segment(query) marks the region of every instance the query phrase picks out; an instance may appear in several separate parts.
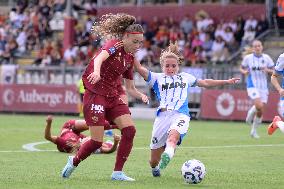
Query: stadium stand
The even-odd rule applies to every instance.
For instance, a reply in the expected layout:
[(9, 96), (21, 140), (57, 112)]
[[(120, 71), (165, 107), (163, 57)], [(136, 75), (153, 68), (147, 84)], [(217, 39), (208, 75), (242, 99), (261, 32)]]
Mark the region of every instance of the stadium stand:
[[(17, 74), (13, 81), (19, 84), (59, 84), (75, 85), (80, 77), (85, 66), (100, 46), (101, 41), (89, 33), (92, 24), (96, 17), (103, 14), (107, 11), (132, 13), (137, 17), (137, 21), (145, 27), (145, 41), (142, 48), (137, 54), (137, 58), (146, 66), (155, 71), (160, 71), (159, 60), (161, 49), (165, 48), (170, 40), (177, 40), (185, 58), (184, 68), (188, 68), (188, 72), (201, 70), (203, 75), (195, 75), (199, 77), (219, 79), (240, 75), (237, 68), (239, 64), (242, 48), (249, 44), (253, 39), (258, 38), (265, 40), (264, 45), (266, 52), (273, 54), (272, 57), (276, 57), (280, 52), (278, 47), (283, 47), (283, 43), (278, 39), (282, 39), (268, 31), (271, 20), (266, 20), (264, 1), (249, 1), (257, 4), (241, 4), (248, 1), (230, 1), (234, 4), (221, 5), (222, 1), (194, 1), (182, 1), (186, 5), (178, 6), (179, 1), (145, 1), (146, 6), (132, 6), (133, 2), (115, 1), (129, 6), (119, 6), (105, 7), (98, 4), (92, 4), (92, 1), (74, 1), (74, 16), (76, 20), (74, 42), (69, 48), (63, 50), (63, 21), (65, 14), (64, 10), (66, 5), (64, 0), (54, 1), (49, 0), (45, 1), (13, 1), (15, 5), (0, 13), (0, 65), (16, 65)], [(150, 91), (145, 87), (145, 83), (140, 76), (135, 75), (135, 82), (138, 87), (152, 96)], [(198, 105), (200, 101), (200, 91), (191, 96), (192, 108), (196, 108), (196, 114), (198, 114)], [(244, 81), (239, 87), (244, 88)], [(159, 5), (163, 3), (169, 3), (164, 6)], [(159, 18), (155, 15), (159, 11)], [(146, 14), (140, 14), (145, 10)], [(154, 100), (151, 105), (155, 106)]]

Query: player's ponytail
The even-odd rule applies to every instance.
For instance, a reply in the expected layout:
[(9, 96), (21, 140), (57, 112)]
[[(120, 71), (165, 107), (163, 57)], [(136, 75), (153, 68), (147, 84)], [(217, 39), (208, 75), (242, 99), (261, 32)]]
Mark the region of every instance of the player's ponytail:
[(169, 46), (164, 50), (162, 52), (160, 58), (160, 64), (163, 64), (165, 58), (173, 58), (177, 59), (178, 64), (182, 64), (184, 60), (184, 58), (182, 54), (179, 50), (179, 48), (176, 40), (173, 44), (173, 42), (170, 42)]

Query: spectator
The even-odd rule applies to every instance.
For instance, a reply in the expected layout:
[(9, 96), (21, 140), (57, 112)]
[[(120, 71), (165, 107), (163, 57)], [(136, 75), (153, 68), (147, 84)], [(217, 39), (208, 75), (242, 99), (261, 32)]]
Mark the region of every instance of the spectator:
[(262, 33), (268, 29), (269, 27), (268, 21), (267, 20), (264, 14), (262, 14), (259, 21), (258, 22), (256, 29), (256, 36), (260, 35)]
[(223, 62), (227, 57), (227, 50), (225, 48), (225, 43), (221, 36), (217, 36), (215, 40), (213, 41), (212, 50), (212, 57), (211, 62), (212, 60), (213, 64), (216, 64), (218, 62)]
[(245, 30), (243, 38), (242, 36), (242, 41), (241, 45), (242, 47), (247, 45), (251, 43), (255, 38), (256, 33), (255, 29), (251, 26), (246, 30)]
[(180, 28), (185, 35), (186, 35), (192, 32), (193, 26), (193, 24), (191, 20), (190, 19), (189, 15), (185, 15), (185, 16), (180, 23)]
[(255, 30), (257, 26), (258, 22), (254, 17), (253, 15), (249, 15), (251, 16), (245, 21), (244, 30), (246, 31), (250, 29), (251, 28)]

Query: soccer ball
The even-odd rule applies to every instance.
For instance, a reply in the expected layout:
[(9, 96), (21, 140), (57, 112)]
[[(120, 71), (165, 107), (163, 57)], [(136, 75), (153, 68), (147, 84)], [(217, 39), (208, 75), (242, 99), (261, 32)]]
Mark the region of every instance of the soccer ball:
[(181, 173), (183, 177), (185, 182), (191, 184), (197, 184), (201, 182), (204, 178), (206, 174), (206, 170), (204, 165), (201, 161), (194, 159), (190, 160), (189, 160), (184, 163), (181, 168)]

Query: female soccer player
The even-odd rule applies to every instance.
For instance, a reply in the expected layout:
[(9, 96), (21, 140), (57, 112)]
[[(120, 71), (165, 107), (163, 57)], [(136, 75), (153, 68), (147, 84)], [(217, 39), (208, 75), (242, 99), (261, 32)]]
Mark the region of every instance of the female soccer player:
[(173, 157), (177, 146), (181, 144), (183, 138), (186, 134), (188, 130), (190, 118), (188, 104), (189, 87), (197, 86), (202, 87), (206, 87), (219, 86), (227, 84), (235, 84), (240, 78), (234, 78), (227, 80), (216, 80), (210, 79), (198, 80), (193, 75), (183, 72), (179, 74), (179, 66), (183, 61), (178, 50), (178, 44), (170, 44), (168, 48), (161, 53), (160, 62), (163, 73), (155, 73), (148, 70), (135, 61), (135, 67), (140, 75), (141, 75), (154, 90), (159, 101), (159, 106), (157, 110), (157, 116), (154, 123), (153, 128), (151, 142), (150, 146), (151, 150), (150, 165), (152, 168), (153, 177), (160, 176), (160, 170), (165, 168)]
[[(275, 68), (271, 77), (271, 82), (272, 84), (278, 92), (280, 96), (280, 106), (281, 116), (284, 117), (284, 83), (283, 79), (284, 75), (284, 53), (282, 53), (278, 58), (277, 62), (276, 63)], [(271, 136), (278, 127), (284, 134), (284, 123), (279, 116), (275, 116), (272, 123), (269, 125), (268, 130), (268, 134)], [(280, 84), (278, 79), (281, 78), (282, 80), (282, 87)]]
[(133, 78), (133, 70), (134, 54), (140, 47), (143, 41), (143, 29), (141, 25), (135, 23), (135, 17), (125, 14), (120, 13), (118, 14), (107, 14), (103, 16), (99, 22), (94, 23), (93, 32), (107, 40), (101, 49), (90, 62), (85, 71), (82, 78), (86, 90), (84, 96), (83, 105), (84, 103), (84, 114), (85, 120), (89, 128), (92, 138), (83, 144), (75, 156), (70, 156), (67, 163), (62, 172), (62, 178), (68, 178), (79, 163), (88, 157), (92, 152), (101, 147), (103, 141), (104, 127), (103, 127), (105, 120), (112, 121), (116, 124), (121, 131), (121, 139), (117, 154), (114, 170), (111, 176), (112, 180), (131, 181), (135, 180), (127, 176), (122, 170), (125, 163), (131, 151), (136, 130), (128, 107), (119, 96), (118, 92), (117, 83), (121, 76), (125, 79), (126, 91), (132, 96), (141, 100), (146, 103), (148, 102), (148, 97), (137, 90), (134, 85)]
[(251, 125), (251, 129), (250, 133), (251, 137), (255, 138), (259, 138), (259, 135), (257, 133), (257, 128), (261, 123), (265, 104), (267, 103), (269, 91), (268, 92), (267, 78), (267, 74), (272, 74), (273, 71), (272, 68), (274, 65), (273, 61), (269, 55), (263, 53), (263, 48), (262, 43), (258, 40), (253, 40), (252, 45), (253, 53), (249, 54), (244, 57), (240, 68), (240, 72), (246, 76), (247, 76), (247, 91), (248, 95), (253, 101), (253, 106), (249, 110), (246, 118), (246, 122)]
[[(46, 124), (45, 131), (44, 135), (45, 139), (53, 143), (57, 146), (58, 151), (68, 153), (72, 153), (77, 152), (81, 145), (83, 143), (89, 139), (89, 137), (84, 136), (86, 135), (84, 135), (80, 133), (89, 129), (87, 125), (86, 124), (85, 120), (70, 120), (66, 121), (62, 127), (60, 134), (60, 135), (57, 136), (51, 135), (51, 127), (53, 119), (52, 116), (48, 115), (46, 119)], [(113, 138), (114, 138), (114, 142), (112, 144), (112, 141), (107, 141), (102, 144), (101, 148), (100, 148), (93, 153), (110, 153), (114, 152), (117, 148), (118, 144), (120, 140), (120, 136), (118, 135), (114, 135)], [(117, 129), (117, 125), (110, 125), (106, 121), (105, 129), (109, 130), (110, 129)]]

